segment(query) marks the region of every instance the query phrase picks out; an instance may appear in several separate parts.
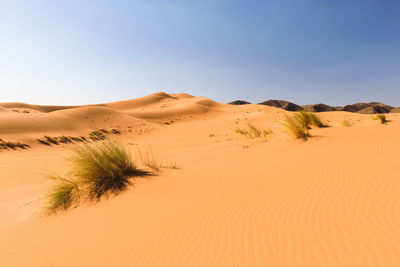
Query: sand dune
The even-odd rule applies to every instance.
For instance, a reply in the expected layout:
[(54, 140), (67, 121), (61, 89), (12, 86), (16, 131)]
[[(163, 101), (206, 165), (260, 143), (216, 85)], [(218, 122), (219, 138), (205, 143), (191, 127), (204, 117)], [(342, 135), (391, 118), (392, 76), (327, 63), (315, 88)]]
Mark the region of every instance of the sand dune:
[(0, 107), (2, 107), (11, 110), (26, 110), (30, 112), (33, 111), (42, 112), (46, 113), (59, 110), (73, 108), (76, 106), (50, 106), (34, 105), (22, 103), (14, 102), (9, 102), (7, 103), (0, 103)]
[[(157, 93), (146, 97), (96, 106), (86, 106), (25, 114), (0, 110), (0, 138), (24, 139), (35, 144), (32, 149), (0, 152), (0, 248), (3, 266), (375, 266), (400, 266), (400, 185), (399, 180), (400, 114), (391, 113), (386, 116), (391, 121), (386, 125), (380, 124), (369, 115), (338, 111), (320, 113), (321, 119), (332, 127), (311, 130), (313, 137), (306, 142), (295, 141), (283, 131), (281, 121), (289, 111), (262, 105), (225, 105), (206, 98), (180, 94)], [(101, 128), (108, 129), (118, 126), (122, 133), (108, 138), (122, 140), (134, 150), (137, 146), (150, 144), (161, 154), (176, 161), (180, 169), (162, 171), (159, 176), (139, 180), (125, 193), (105, 201), (83, 205), (64, 214), (45, 218), (39, 216), (48, 184), (45, 174), (60, 174), (67, 168), (65, 158), (72, 146), (48, 147), (34, 143), (33, 137), (48, 133), (61, 134), (83, 134), (92, 129)], [(257, 142), (236, 134), (235, 129), (243, 120), (249, 120), (259, 127), (273, 131), (267, 142)], [(342, 121), (348, 121), (351, 127), (343, 127)]]

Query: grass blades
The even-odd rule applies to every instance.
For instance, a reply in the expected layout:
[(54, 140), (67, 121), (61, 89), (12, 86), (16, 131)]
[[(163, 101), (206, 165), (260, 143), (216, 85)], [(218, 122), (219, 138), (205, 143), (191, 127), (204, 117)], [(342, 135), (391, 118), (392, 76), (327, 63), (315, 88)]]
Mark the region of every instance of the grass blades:
[(267, 141), (267, 136), (271, 134), (273, 132), (270, 130), (261, 129), (255, 126), (254, 124), (247, 120), (246, 120), (242, 123), (242, 127), (239, 127), (235, 129), (235, 132), (241, 135), (245, 136), (250, 139), (259, 139), (264, 142)]
[(59, 177), (54, 178), (56, 181), (55, 185), (51, 188), (48, 197), (48, 205), (46, 210), (47, 216), (62, 211), (66, 211), (74, 205), (78, 205), (81, 199), (86, 199), (90, 201), (98, 201), (105, 197), (118, 194), (124, 191), (131, 183), (130, 178), (145, 176), (151, 173), (137, 168), (133, 161), (131, 154), (126, 146), (112, 141), (107, 141), (103, 143), (95, 146), (83, 146), (75, 150), (72, 156), (68, 159), (72, 167), (68, 173), (68, 179)]
[(94, 199), (98, 201), (104, 196), (108, 196), (110, 194), (117, 194), (125, 190), (130, 183), (129, 178), (140, 176), (144, 176), (147, 172), (140, 170), (134, 165), (132, 157), (126, 146), (110, 141), (94, 146), (86, 146), (76, 149), (74, 155), (69, 159), (72, 164), (72, 169), (70, 173), (80, 181), (84, 186), (89, 199)]
[(313, 127), (323, 128), (324, 127), (330, 127), (323, 123), (319, 116), (311, 112), (300, 111), (294, 115), (290, 116), (286, 115), (283, 124), (287, 132), (291, 135), (297, 139), (302, 139), (300, 140), (306, 141), (310, 136), (309, 130)]
[(147, 146), (139, 147), (137, 148), (135, 156), (135, 159), (137, 159), (137, 162), (140, 162), (142, 166), (147, 167), (155, 171), (158, 171), (163, 168), (176, 169), (179, 167), (176, 164), (176, 162), (164, 159), (157, 153), (156, 153), (150, 145), (145, 145)]
[(305, 123), (301, 119), (299, 116), (290, 116), (286, 115), (283, 124), (287, 132), (295, 138), (298, 139), (305, 141), (311, 136)]
[(295, 116), (297, 119), (303, 126), (304, 127), (308, 129), (311, 129), (311, 126), (317, 127), (319, 128), (328, 127), (328, 126), (324, 124), (321, 120), (319, 116), (311, 112), (299, 111)]
[(61, 211), (66, 211), (70, 209), (73, 205), (77, 206), (80, 200), (79, 189), (78, 183), (76, 181), (63, 178), (59, 177), (49, 177), (55, 180), (55, 183), (51, 189), (47, 197), (48, 199), (48, 205), (46, 211), (47, 215), (55, 214)]

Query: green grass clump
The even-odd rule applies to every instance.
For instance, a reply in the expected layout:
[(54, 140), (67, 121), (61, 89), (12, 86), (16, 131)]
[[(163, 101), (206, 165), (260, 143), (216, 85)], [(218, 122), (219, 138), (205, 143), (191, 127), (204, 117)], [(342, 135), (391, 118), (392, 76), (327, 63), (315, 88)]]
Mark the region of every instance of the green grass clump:
[(311, 136), (309, 132), (306, 124), (302, 121), (301, 117), (296, 115), (292, 116), (289, 116), (287, 114), (283, 123), (284, 127), (286, 128), (287, 132), (293, 136), (297, 139), (300, 139), (305, 141)]
[(132, 156), (127, 147), (119, 143), (108, 141), (103, 143), (95, 146), (83, 146), (75, 150), (73, 154), (69, 159), (71, 165), (71, 169), (68, 173), (68, 179), (62, 178), (56, 178), (57, 182), (48, 195), (48, 201), (47, 214), (53, 214), (62, 211), (66, 211), (74, 204), (78, 204), (80, 199), (84, 198), (91, 201), (99, 201), (102, 197), (106, 197), (118, 194), (125, 190), (131, 183), (130, 179), (136, 177), (144, 176), (150, 173), (140, 169), (134, 164)]
[(260, 139), (263, 141), (267, 141), (267, 136), (271, 134), (273, 132), (270, 130), (260, 129), (254, 125), (254, 124), (247, 120), (242, 123), (242, 127), (239, 127), (235, 129), (235, 132), (241, 135), (243, 135), (250, 139)]
[(80, 200), (79, 187), (77, 181), (67, 179), (59, 177), (49, 177), (55, 180), (56, 182), (51, 189), (48, 195), (48, 200), (47, 215), (54, 214), (60, 211), (66, 211), (72, 207), (72, 205), (78, 205)]
[(379, 114), (375, 115), (372, 119), (380, 121), (381, 124), (385, 124), (389, 121), (385, 118), (387, 117), (383, 114)]
[(69, 159), (73, 167), (70, 173), (79, 180), (85, 187), (89, 199), (93, 199), (100, 200), (103, 196), (107, 196), (110, 194), (117, 194), (123, 191), (130, 183), (129, 178), (137, 176), (142, 176), (146, 173), (139, 169), (134, 165), (132, 157), (127, 148), (120, 144), (109, 141), (96, 146), (87, 146), (76, 149), (74, 155)]

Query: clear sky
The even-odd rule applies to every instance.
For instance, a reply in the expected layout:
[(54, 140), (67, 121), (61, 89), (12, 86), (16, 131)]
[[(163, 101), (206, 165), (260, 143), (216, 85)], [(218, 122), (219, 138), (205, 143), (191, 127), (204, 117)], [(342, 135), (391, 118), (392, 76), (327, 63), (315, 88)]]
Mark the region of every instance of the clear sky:
[(238, 99), (259, 102), (270, 99), (284, 99), (300, 104), (324, 103), (334, 105), (341, 105), (361, 101), (379, 101), (400, 107), (400, 0), (276, 0), (266, 1), (238, 0), (112, 0), (5, 0), (0, 2), (0, 102), (16, 101), (43, 104), (87, 104), (134, 98), (160, 91), (189, 93), (198, 96), (206, 96), (216, 101), (227, 102)]

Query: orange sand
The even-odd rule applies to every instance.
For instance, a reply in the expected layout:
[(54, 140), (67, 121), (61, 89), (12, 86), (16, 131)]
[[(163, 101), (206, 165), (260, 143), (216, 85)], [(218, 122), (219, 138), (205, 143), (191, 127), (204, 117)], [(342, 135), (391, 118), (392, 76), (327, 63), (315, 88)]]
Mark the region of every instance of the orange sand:
[[(295, 141), (283, 131), (280, 121), (287, 112), (273, 107), (252, 105), (232, 106), (218, 103), (203, 97), (194, 97), (184, 94), (170, 95), (159, 93), (137, 99), (84, 107), (46, 107), (12, 103), (0, 104), (0, 139), (25, 142), (31, 145), (31, 150), (0, 151), (0, 253), (2, 266), (372, 266), (400, 266), (400, 114), (388, 114), (389, 124), (380, 126), (371, 116), (344, 112), (328, 112), (318, 114), (333, 127), (312, 130), (313, 138), (306, 142)], [(161, 154), (176, 161), (180, 168), (176, 170), (163, 170), (159, 176), (138, 180), (125, 194), (94, 204), (85, 204), (64, 214), (45, 218), (40, 216), (48, 183), (47, 174), (62, 174), (66, 168), (65, 157), (75, 145), (49, 147), (39, 144), (34, 140), (45, 135), (86, 135), (91, 129), (121, 129), (122, 134), (109, 137), (122, 140), (134, 149), (137, 145), (150, 144)], [(245, 117), (262, 128), (274, 130), (267, 142), (255, 142), (240, 136), (234, 132), (237, 120)], [(350, 127), (339, 126), (343, 119), (354, 124)], [(20, 113), (13, 110), (27, 110), (31, 113)]]

